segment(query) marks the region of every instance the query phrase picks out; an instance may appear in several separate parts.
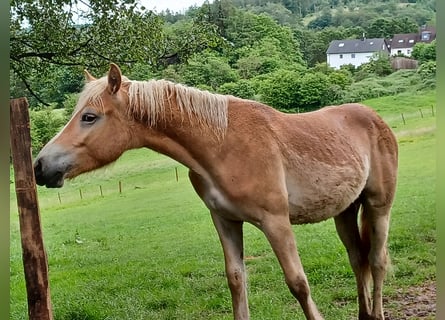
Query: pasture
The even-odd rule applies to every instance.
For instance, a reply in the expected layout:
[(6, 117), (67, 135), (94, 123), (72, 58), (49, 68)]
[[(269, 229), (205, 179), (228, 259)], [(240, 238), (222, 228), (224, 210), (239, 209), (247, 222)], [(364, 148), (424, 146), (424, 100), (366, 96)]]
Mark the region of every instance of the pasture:
[[(71, 180), (62, 190), (38, 187), (44, 238), (49, 260), (49, 273), (52, 301), (56, 320), (81, 319), (87, 320), (110, 319), (232, 319), (230, 296), (225, 277), (222, 249), (208, 211), (193, 190), (187, 178), (187, 169), (171, 159), (148, 150), (135, 150), (125, 154), (113, 166)], [(388, 97), (364, 102), (375, 108), (390, 124), (398, 136), (400, 153), (398, 189), (392, 213), (389, 246), (393, 267), (386, 280), (384, 291), (386, 312), (396, 317), (400, 311), (390, 298), (399, 291), (435, 279), (436, 236), (435, 229), (435, 118), (431, 112), (431, 105), (435, 105), (435, 91), (422, 95), (394, 98)], [(345, 250), (338, 237), (332, 219), (318, 224), (293, 227), (301, 258), (312, 290), (313, 298), (326, 319), (355, 319), (357, 312), (355, 281)], [(301, 309), (288, 290), (276, 258), (262, 233), (253, 226), (245, 224), (245, 249), (251, 319), (304, 319)], [(26, 298), (14, 188), (11, 183), (10, 319), (23, 319), (26, 314)], [(122, 194), (118, 188), (118, 181), (122, 181)], [(102, 186), (103, 198), (98, 190)], [(406, 124), (401, 121), (403, 112)]]

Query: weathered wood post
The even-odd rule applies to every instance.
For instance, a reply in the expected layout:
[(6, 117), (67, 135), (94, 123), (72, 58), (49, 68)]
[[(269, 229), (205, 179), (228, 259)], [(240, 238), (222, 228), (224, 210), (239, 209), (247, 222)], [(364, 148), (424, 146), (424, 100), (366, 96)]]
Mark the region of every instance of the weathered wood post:
[(21, 238), (22, 254), (24, 268), (28, 305), (28, 315), (30, 320), (53, 320), (50, 296), (47, 259), (44, 247), (34, 173), (32, 163), (30, 128), (30, 122), (28, 108), (28, 103), (26, 98), (18, 98), (10, 101), (10, 129), (11, 149), (15, 179), (15, 185), (19, 216)]

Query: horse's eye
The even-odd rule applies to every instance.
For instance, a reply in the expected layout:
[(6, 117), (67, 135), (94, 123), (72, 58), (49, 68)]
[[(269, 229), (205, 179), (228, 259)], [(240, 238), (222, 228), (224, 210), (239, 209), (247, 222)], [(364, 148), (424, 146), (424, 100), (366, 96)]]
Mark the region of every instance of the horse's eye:
[(97, 117), (96, 115), (90, 113), (86, 113), (84, 114), (83, 114), (81, 119), (83, 123), (84, 122), (90, 124), (94, 123), (96, 121)]

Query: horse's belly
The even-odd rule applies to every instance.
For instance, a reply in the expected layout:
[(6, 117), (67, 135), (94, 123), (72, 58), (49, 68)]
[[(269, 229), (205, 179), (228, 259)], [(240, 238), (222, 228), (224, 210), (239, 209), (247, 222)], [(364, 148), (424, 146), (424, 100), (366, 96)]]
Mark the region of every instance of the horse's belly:
[(289, 210), (289, 216), (292, 224), (302, 224), (319, 222), (335, 216), (343, 211), (358, 198), (365, 185), (367, 176), (366, 171), (356, 171), (354, 175), (348, 175), (344, 176), (331, 171), (330, 175), (324, 178), (316, 179), (316, 183), (306, 180), (290, 180), (287, 181)]
[(316, 201), (309, 202), (309, 200), (303, 204), (299, 203), (295, 203), (289, 202), (289, 216), (291, 224), (299, 224), (314, 223), (322, 221), (330, 218), (337, 215), (348, 207), (354, 200), (342, 201), (330, 201), (330, 199), (320, 199)]

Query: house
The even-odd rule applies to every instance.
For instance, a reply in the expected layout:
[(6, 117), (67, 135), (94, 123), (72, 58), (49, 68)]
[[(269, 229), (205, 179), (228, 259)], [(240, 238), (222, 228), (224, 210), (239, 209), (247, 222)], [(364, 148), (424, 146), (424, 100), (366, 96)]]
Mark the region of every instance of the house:
[(412, 50), (414, 46), (418, 41), (418, 34), (416, 33), (409, 33), (407, 34), (395, 34), (391, 40), (390, 41), (390, 51), (391, 56), (400, 55), (411, 56)]
[(343, 65), (351, 64), (357, 67), (370, 61), (371, 57), (376, 54), (381, 54), (389, 55), (390, 52), (386, 40), (382, 38), (367, 39), (363, 37), (362, 39), (335, 40), (331, 41), (326, 53), (327, 55), (327, 64), (331, 67), (338, 69)]
[(415, 44), (421, 42), (425, 43), (429, 43), (433, 41), (436, 37), (436, 32), (435, 28), (423, 26), (420, 29), (418, 33), (394, 34), (393, 38), (390, 41), (390, 52), (391, 56), (402, 55), (410, 57)]

